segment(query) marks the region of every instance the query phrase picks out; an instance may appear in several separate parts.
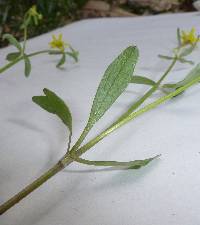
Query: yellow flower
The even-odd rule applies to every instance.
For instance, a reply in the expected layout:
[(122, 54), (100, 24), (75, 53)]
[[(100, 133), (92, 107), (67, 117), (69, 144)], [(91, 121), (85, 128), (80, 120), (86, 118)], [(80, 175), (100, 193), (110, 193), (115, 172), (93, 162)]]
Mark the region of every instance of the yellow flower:
[(198, 41), (199, 41), (199, 37), (196, 35), (196, 31), (194, 27), (188, 32), (184, 31), (181, 32), (181, 37), (182, 45), (186, 45), (189, 44), (193, 45), (194, 44)]
[(54, 35), (52, 35), (52, 41), (48, 44), (52, 47), (50, 48), (56, 48), (62, 51), (63, 52), (68, 45), (68, 44), (65, 43), (62, 38), (62, 34), (59, 34), (58, 38)]
[(28, 14), (30, 17), (35, 17), (39, 20), (43, 19), (42, 18), (42, 15), (41, 14), (37, 12), (37, 8), (36, 5), (34, 5), (29, 9)]

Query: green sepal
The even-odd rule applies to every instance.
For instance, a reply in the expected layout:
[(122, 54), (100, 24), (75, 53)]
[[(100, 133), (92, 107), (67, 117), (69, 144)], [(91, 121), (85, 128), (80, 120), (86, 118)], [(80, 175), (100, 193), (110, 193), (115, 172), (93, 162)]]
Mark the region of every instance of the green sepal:
[(53, 92), (50, 90), (45, 88), (43, 91), (45, 95), (46, 96), (36, 96), (32, 97), (33, 102), (37, 104), (44, 109), (50, 113), (52, 113), (58, 116), (62, 121), (68, 128), (71, 134), (72, 132), (72, 118), (71, 113), (68, 107), (62, 99)]

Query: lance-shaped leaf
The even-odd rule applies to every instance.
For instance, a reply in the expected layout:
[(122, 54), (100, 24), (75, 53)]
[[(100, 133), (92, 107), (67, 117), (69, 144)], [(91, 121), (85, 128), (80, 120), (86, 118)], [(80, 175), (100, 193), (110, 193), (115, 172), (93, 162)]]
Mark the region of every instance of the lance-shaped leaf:
[(140, 84), (142, 84), (152, 86), (156, 85), (156, 82), (146, 77), (142, 76), (134, 76), (136, 75), (132, 76), (131, 83)]
[(142, 160), (137, 160), (125, 162), (111, 161), (94, 161), (88, 160), (78, 157), (74, 156), (76, 155), (74, 153), (72, 157), (74, 160), (75, 161), (84, 164), (89, 165), (109, 167), (122, 167), (130, 169), (138, 169), (144, 166), (145, 166), (153, 160), (159, 157), (161, 155), (154, 156), (156, 157), (149, 158)]
[(20, 44), (13, 35), (9, 34), (4, 34), (3, 37), (3, 39), (7, 39), (8, 40), (10, 44), (14, 45), (21, 53), (22, 49), (22, 48)]
[(181, 38), (180, 28), (177, 28), (177, 35), (178, 47), (181, 47), (182, 43)]
[(188, 60), (184, 58), (179, 58), (179, 60), (178, 58), (179, 62), (183, 63), (187, 63), (191, 65), (194, 65), (194, 62), (190, 60)]
[(169, 60), (173, 60), (175, 58), (173, 57), (159, 54), (158, 57), (164, 59)]
[(63, 53), (61, 58), (57, 65), (55, 66), (58, 68), (64, 64), (66, 60), (66, 58), (65, 53)]
[(30, 75), (31, 69), (31, 64), (29, 59), (27, 55), (24, 55), (25, 68), (24, 69), (25, 76), (28, 77)]
[(100, 83), (95, 96), (92, 107), (88, 123), (91, 126), (101, 118), (104, 114), (111, 106), (115, 101), (122, 93), (128, 85), (130, 83), (136, 63), (138, 59), (138, 55), (139, 55), (137, 47), (130, 46), (123, 51), (109, 66), (105, 72), (105, 73)]
[(56, 114), (63, 122), (68, 128), (71, 134), (72, 132), (72, 117), (69, 109), (63, 100), (53, 92), (45, 88), (43, 91), (45, 95), (46, 96), (35, 96), (32, 98), (33, 102), (34, 102), (44, 109), (51, 113)]
[(13, 53), (9, 53), (6, 57), (7, 60), (9, 61), (13, 61), (18, 58), (21, 54), (20, 52), (11, 52)]
[(166, 88), (175, 89), (185, 85), (190, 82), (194, 79), (198, 78), (199, 76), (200, 78), (200, 63), (196, 65), (188, 74), (184, 79), (176, 83), (165, 84), (161, 87)]

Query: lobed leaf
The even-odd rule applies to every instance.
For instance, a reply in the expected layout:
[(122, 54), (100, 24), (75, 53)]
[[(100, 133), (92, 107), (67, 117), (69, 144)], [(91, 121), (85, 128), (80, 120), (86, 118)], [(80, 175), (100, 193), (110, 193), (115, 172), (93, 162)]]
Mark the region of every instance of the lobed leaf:
[(131, 81), (131, 83), (141, 84), (153, 86), (157, 83), (156, 82), (146, 77), (142, 76), (134, 76), (136, 75), (132, 76)]
[(91, 126), (100, 119), (122, 93), (128, 85), (130, 83), (136, 63), (137, 62), (139, 53), (137, 47), (130, 46), (123, 51), (108, 67), (100, 83), (95, 96), (92, 107), (88, 123)]
[(22, 49), (22, 48), (20, 44), (13, 35), (9, 34), (4, 34), (3, 36), (3, 40), (6, 39), (8, 40), (10, 44), (14, 45), (21, 53)]
[(46, 96), (35, 96), (32, 98), (33, 102), (34, 102), (47, 111), (54, 114), (58, 116), (68, 128), (70, 131), (71, 134), (72, 132), (72, 118), (71, 113), (68, 107), (62, 99), (53, 92), (52, 91), (45, 88), (43, 91), (45, 95)]

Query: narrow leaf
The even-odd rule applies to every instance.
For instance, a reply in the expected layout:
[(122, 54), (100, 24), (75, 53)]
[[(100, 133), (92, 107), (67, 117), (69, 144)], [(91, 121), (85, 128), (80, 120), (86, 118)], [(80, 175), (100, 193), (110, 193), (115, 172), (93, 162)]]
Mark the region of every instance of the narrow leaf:
[(65, 52), (66, 54), (73, 58), (75, 62), (78, 62), (78, 58), (79, 52), (78, 51), (74, 52), (76, 51), (72, 52)]
[(178, 47), (180, 47), (182, 45), (181, 40), (180, 28), (177, 28), (177, 35)]
[(92, 161), (77, 157), (74, 157), (73, 155), (73, 159), (77, 162), (88, 165), (101, 166), (103, 166), (108, 167), (106, 166), (113, 167), (124, 167), (130, 169), (138, 169), (144, 166), (145, 166), (153, 160), (159, 157), (160, 155), (155, 156), (155, 157), (142, 160), (137, 160), (125, 162), (111, 161)]
[(25, 54), (24, 56), (25, 68), (24, 72), (26, 77), (28, 77), (30, 75), (31, 69), (31, 64), (29, 59)]
[(190, 60), (187, 60), (183, 58), (179, 58), (179, 60), (178, 58), (179, 62), (183, 63), (187, 63), (193, 65), (194, 65), (194, 62)]
[(174, 58), (174, 57), (162, 55), (158, 54), (160, 55), (157, 56), (163, 59), (169, 60), (173, 60)]
[(166, 88), (171, 88), (175, 89), (183, 86), (192, 81), (192, 80), (197, 78), (200, 77), (200, 63), (196, 65), (188, 74), (184, 79), (176, 83), (166, 84), (165, 84), (161, 87)]
[(157, 83), (156, 82), (146, 77), (142, 76), (134, 76), (136, 75), (132, 76), (131, 83), (141, 84), (153, 86)]
[(72, 117), (70, 111), (68, 107), (62, 99), (53, 92), (52, 91), (45, 88), (43, 91), (45, 95), (46, 96), (35, 96), (32, 98), (33, 102), (34, 102), (47, 111), (54, 114), (58, 116), (68, 128), (70, 131), (71, 134), (72, 132)]
[(65, 53), (63, 53), (61, 58), (57, 65), (56, 66), (57, 68), (61, 66), (65, 63), (66, 58)]
[(8, 40), (10, 44), (14, 45), (21, 53), (22, 49), (22, 48), (20, 44), (13, 35), (9, 34), (4, 34), (3, 36), (3, 40), (6, 39)]
[(138, 59), (138, 51), (137, 47), (130, 46), (123, 51), (109, 66), (105, 72), (105, 73), (100, 83), (95, 96), (92, 107), (88, 123), (91, 126), (100, 119), (116, 100), (123, 92), (126, 88), (130, 82), (132, 77), (135, 66)]
[(20, 52), (11, 52), (13, 53), (9, 53), (6, 57), (6, 58), (8, 61), (12, 61), (18, 58), (21, 54)]

